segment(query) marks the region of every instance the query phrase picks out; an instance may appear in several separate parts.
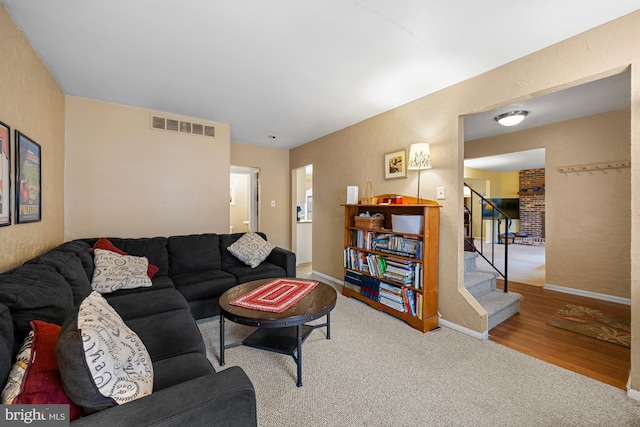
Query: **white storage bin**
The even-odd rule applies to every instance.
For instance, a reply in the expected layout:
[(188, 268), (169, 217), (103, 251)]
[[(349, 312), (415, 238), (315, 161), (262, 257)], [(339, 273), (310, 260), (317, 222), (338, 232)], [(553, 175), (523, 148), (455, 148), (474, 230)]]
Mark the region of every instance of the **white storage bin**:
[(393, 232), (405, 233), (414, 234), (423, 234), (423, 229), (424, 219), (422, 215), (398, 215), (392, 214), (392, 228)]

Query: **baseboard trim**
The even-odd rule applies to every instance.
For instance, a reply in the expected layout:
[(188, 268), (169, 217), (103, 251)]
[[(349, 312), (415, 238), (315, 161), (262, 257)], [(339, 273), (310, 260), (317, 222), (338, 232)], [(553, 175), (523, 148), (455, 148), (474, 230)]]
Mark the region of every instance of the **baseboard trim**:
[(327, 280), (335, 283), (339, 285), (343, 285), (344, 283), (343, 281), (327, 275), (316, 271), (314, 270), (312, 270), (312, 275), (315, 275)]
[(452, 322), (446, 320), (440, 317), (439, 321), (439, 325), (451, 329), (455, 330), (464, 334), (480, 340), (487, 340), (489, 336), (488, 337), (488, 332), (481, 333), (467, 328)]
[(571, 288), (549, 284), (545, 284), (542, 288), (546, 289), (566, 293), (596, 299), (617, 303), (631, 306), (631, 300), (627, 298), (618, 297), (605, 294), (598, 293), (587, 291)]
[(628, 388), (627, 391), (627, 396), (632, 399), (640, 401), (640, 391)]

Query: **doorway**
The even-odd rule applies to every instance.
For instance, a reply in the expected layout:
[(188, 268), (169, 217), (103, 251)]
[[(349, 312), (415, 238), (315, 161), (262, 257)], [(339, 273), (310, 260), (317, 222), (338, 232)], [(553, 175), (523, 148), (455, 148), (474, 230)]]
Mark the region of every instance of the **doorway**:
[[(546, 323), (564, 304), (578, 302), (585, 307), (613, 312), (629, 313), (630, 307), (617, 294), (624, 293), (630, 278), (629, 235), (630, 218), (619, 214), (630, 212), (630, 175), (627, 170), (584, 172), (567, 172), (566, 166), (599, 164), (604, 161), (629, 158), (629, 113), (630, 73), (618, 74), (537, 97), (515, 104), (465, 118), (465, 160), (493, 156), (519, 149), (545, 148), (545, 185), (524, 185), (518, 189), (520, 196), (544, 197), (546, 207), (539, 226), (545, 245), (545, 287), (519, 285), (513, 275), (509, 274), (509, 290), (520, 293), (525, 297), (520, 307), (520, 313), (492, 329), (490, 339), (543, 360), (581, 372), (597, 372), (591, 365), (595, 359), (606, 371), (612, 371), (608, 366), (624, 366), (615, 379), (617, 386), (624, 386), (628, 374), (629, 350), (609, 343), (558, 330)], [(529, 111), (532, 124), (511, 130), (507, 127), (495, 134), (482, 133), (496, 124), (495, 117), (508, 109)], [(603, 229), (612, 230), (602, 244), (583, 244)], [(622, 227), (609, 227), (611, 217), (621, 218)], [(509, 266), (511, 271), (511, 258), (517, 245), (509, 245)], [(484, 121), (485, 129), (480, 123), (474, 128), (474, 120)], [(573, 212), (588, 212), (584, 216), (572, 215)], [(530, 262), (533, 256), (527, 255), (526, 261)], [(576, 238), (575, 229), (582, 234)], [(540, 316), (534, 323), (532, 316)], [(522, 343), (534, 343), (528, 347)]]
[(253, 231), (259, 231), (259, 168), (231, 166), (229, 202), (230, 214), (229, 233)]
[[(544, 224), (546, 204), (545, 199), (545, 148), (536, 149), (465, 160), (465, 183), (502, 209), (512, 220), (508, 231), (504, 228), (496, 229), (491, 217), (485, 218), (479, 197), (469, 197), (464, 199), (465, 205), (473, 214), (472, 223), (473, 238), (477, 250), (494, 261), (497, 268), (503, 271), (505, 264), (504, 236), (509, 232), (510, 240), (508, 270), (509, 281), (541, 287), (546, 284), (546, 262)], [(502, 226), (506, 227), (506, 221), (502, 221)]]
[(298, 273), (301, 275), (311, 274), (312, 252), (312, 241), (313, 235), (312, 231), (313, 211), (313, 165), (311, 164), (292, 170), (292, 198), (295, 215), (292, 224), (293, 247), (296, 254)]

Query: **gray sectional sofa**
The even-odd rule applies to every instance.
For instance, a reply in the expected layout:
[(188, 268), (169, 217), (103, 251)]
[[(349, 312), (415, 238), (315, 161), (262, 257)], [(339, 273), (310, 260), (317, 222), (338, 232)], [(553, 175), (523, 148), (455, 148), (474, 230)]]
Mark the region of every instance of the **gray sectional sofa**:
[[(123, 289), (103, 295), (124, 321), (142, 340), (151, 357), (154, 373), (152, 394), (127, 403), (87, 415), (72, 422), (73, 425), (102, 426), (134, 425), (189, 426), (207, 425), (250, 426), (257, 424), (255, 393), (250, 380), (241, 368), (235, 367), (216, 373), (205, 355), (204, 343), (195, 320), (219, 314), (218, 298), (228, 289), (240, 283), (261, 278), (295, 276), (295, 253), (276, 247), (265, 261), (256, 268), (246, 266), (225, 249), (243, 233), (226, 235), (208, 234), (146, 238), (108, 238), (113, 245), (130, 255), (144, 256), (159, 269), (152, 278), (152, 286), (132, 289)], [(60, 325), (77, 312), (77, 307), (90, 292), (94, 267), (91, 249), (98, 239), (81, 239), (68, 242), (30, 260), (16, 269), (0, 274), (0, 384), (4, 384), (19, 348), (31, 329), (30, 321), (38, 320)]]

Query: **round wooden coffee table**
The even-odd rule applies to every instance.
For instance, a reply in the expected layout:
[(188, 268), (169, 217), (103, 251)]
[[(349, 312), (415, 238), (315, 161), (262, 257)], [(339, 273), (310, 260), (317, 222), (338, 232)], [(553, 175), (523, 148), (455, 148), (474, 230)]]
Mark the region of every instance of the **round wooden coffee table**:
[[(242, 284), (226, 291), (219, 299), (221, 313), (220, 320), (220, 366), (224, 365), (225, 340), (224, 325), (225, 319), (244, 325), (259, 328), (243, 341), (243, 345), (292, 356), (297, 365), (297, 387), (302, 386), (302, 344), (314, 329), (326, 327), (326, 338), (330, 340), (330, 311), (335, 307), (337, 294), (334, 288), (320, 281), (312, 291), (291, 307), (280, 313), (248, 309), (229, 304), (229, 302), (275, 279), (263, 279)], [(326, 323), (315, 325), (307, 325), (306, 323), (326, 315)]]

